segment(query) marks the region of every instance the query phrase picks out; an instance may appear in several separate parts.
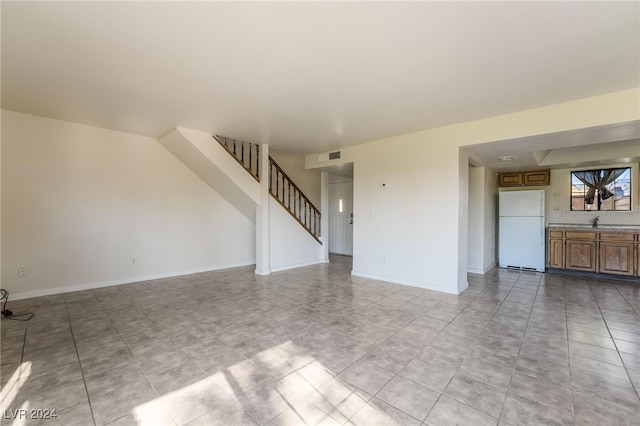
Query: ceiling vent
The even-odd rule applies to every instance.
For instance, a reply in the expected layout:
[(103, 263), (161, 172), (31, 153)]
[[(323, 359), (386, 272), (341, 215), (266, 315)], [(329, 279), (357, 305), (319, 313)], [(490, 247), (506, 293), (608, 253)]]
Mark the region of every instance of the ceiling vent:
[(340, 159), (341, 157), (341, 152), (339, 151), (335, 151), (337, 152), (333, 152), (329, 153), (329, 160)]

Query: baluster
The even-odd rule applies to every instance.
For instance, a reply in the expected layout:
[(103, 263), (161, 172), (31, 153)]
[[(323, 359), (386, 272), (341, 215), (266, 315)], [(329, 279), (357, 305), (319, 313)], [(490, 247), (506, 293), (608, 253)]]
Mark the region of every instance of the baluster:
[(243, 140), (241, 143), (241, 161), (242, 165), (246, 168), (246, 165), (244, 161), (244, 158), (245, 144)]
[(260, 159), (259, 152), (260, 148), (259, 145), (256, 145), (256, 176), (259, 180), (260, 178), (260, 172), (259, 174), (260, 168)]

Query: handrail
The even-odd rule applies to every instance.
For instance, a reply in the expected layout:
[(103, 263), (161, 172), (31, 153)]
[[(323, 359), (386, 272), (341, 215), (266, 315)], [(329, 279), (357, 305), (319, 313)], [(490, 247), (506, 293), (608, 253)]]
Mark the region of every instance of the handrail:
[(269, 157), (270, 171), (269, 192), (303, 227), (315, 239), (322, 244), (319, 238), (321, 234), (320, 232), (321, 216), (320, 212), (317, 208), (275, 161), (270, 155)]
[[(321, 215), (319, 210), (275, 161), (270, 155), (269, 157), (269, 192), (300, 224), (318, 242), (322, 244), (320, 239)], [(260, 145), (213, 134), (213, 138), (225, 148), (233, 158), (249, 172), (256, 180), (260, 183)]]
[(246, 142), (213, 134), (213, 138), (221, 144), (232, 156), (239, 164), (241, 164), (259, 183), (260, 179), (260, 170), (259, 163), (260, 145)]

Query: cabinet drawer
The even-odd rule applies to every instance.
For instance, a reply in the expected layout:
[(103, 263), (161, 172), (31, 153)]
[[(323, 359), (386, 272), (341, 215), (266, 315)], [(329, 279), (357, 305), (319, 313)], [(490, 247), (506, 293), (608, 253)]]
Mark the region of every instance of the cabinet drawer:
[(563, 236), (563, 231), (549, 231), (549, 234), (550, 238), (562, 238)]
[(600, 240), (603, 241), (612, 241), (629, 242), (633, 242), (634, 240), (634, 234), (630, 233), (600, 233)]
[(596, 238), (596, 233), (594, 232), (589, 232), (571, 231), (567, 231), (566, 233), (566, 237), (567, 239), (578, 240), (595, 240)]

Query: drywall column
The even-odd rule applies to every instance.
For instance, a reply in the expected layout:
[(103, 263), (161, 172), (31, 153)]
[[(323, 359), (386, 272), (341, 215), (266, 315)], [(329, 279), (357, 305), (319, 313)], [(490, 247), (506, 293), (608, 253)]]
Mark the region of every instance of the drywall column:
[(484, 242), (485, 238), (484, 233), (484, 215), (485, 211), (484, 202), (485, 197), (484, 192), (485, 184), (484, 186), (485, 167), (469, 167), (469, 198), (468, 213), (469, 219), (468, 242), (468, 272), (480, 274), (484, 274)]
[(256, 208), (256, 268), (255, 273), (259, 275), (270, 275), (270, 239), (269, 188), (270, 177), (269, 148), (269, 144), (262, 144), (260, 147), (260, 203)]
[(468, 216), (469, 198), (469, 158), (468, 154), (464, 149), (459, 149), (458, 169), (459, 173), (458, 184), (458, 259), (457, 290), (458, 294), (468, 287), (467, 275), (468, 261), (468, 232), (469, 220)]
[(321, 183), (321, 202), (320, 206), (321, 214), (321, 225), (320, 223), (321, 234), (320, 238), (322, 242), (321, 251), (321, 260), (325, 263), (329, 263), (329, 253), (328, 249), (329, 245), (329, 217), (328, 176), (328, 172), (323, 171), (320, 175)]

